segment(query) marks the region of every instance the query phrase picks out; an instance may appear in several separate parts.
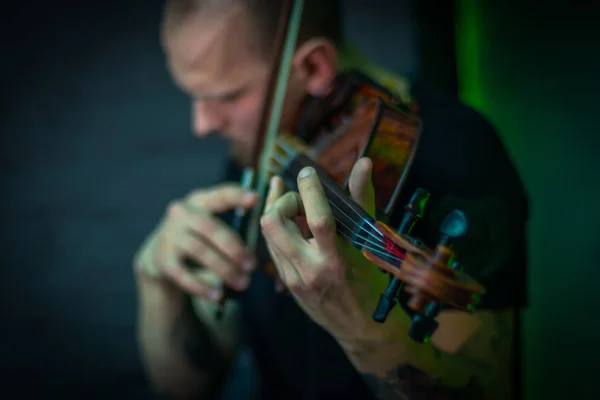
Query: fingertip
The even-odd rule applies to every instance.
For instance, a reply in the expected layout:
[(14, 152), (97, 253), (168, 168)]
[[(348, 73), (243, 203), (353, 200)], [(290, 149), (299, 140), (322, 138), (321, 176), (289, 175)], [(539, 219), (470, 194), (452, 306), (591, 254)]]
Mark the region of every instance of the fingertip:
[(279, 177), (281, 176), (276, 176), (275, 182), (275, 186), (277, 189), (278, 196), (282, 196), (284, 194), (285, 190), (285, 184), (283, 178)]
[(275, 175), (271, 178), (270, 183), (271, 188), (277, 189), (281, 189), (281, 188), (283, 184), (283, 180), (280, 176), (276, 175)]
[(283, 194), (284, 190), (283, 180), (279, 176), (275, 176), (271, 177), (265, 205), (265, 209), (263, 210), (263, 214), (267, 212), (275, 200), (276, 200)]
[(285, 289), (285, 287), (283, 283), (282, 283), (280, 279), (277, 279), (275, 282), (275, 292), (278, 294), (283, 293)]
[(267, 207), (266, 206), (264, 212), (259, 221), (260, 226), (264, 229), (265, 228), (268, 226), (269, 222), (267, 218), (266, 213), (269, 211)]
[(370, 187), (371, 183), (372, 170), (373, 164), (371, 159), (367, 157), (363, 157), (356, 162), (351, 172), (349, 183), (349, 187), (352, 198), (365, 208), (370, 201), (369, 198), (372, 191)]
[(359, 160), (360, 168), (366, 173), (370, 173), (372, 169), (373, 164), (371, 159), (368, 157), (364, 157)]
[(276, 176), (274, 176), (270, 178), (267, 192), (267, 196), (266, 200), (267, 204), (268, 204), (272, 197), (274, 192), (275, 192), (277, 184), (276, 181)]
[(244, 204), (251, 205), (257, 201), (258, 197), (256, 193), (252, 192), (246, 192), (243, 196), (243, 200)]
[(314, 168), (310, 167), (305, 167), (300, 171), (298, 175), (298, 179), (301, 180), (310, 176), (314, 174), (315, 172)]
[(208, 299), (208, 300), (216, 302), (221, 300), (222, 294), (221, 290), (214, 288), (209, 290), (206, 292), (206, 296)]

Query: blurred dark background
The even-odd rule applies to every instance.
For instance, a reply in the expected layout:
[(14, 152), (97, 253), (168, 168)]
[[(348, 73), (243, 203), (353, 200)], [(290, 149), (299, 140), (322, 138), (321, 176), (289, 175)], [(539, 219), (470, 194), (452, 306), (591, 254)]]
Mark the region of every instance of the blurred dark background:
[[(0, 28), (2, 85), (0, 157), (2, 237), (0, 244), (1, 280), (0, 389), (41, 394), (45, 397), (142, 398), (147, 394), (135, 343), (135, 289), (131, 268), (133, 253), (158, 220), (168, 202), (194, 188), (217, 182), (223, 165), (224, 144), (215, 137), (198, 142), (190, 133), (188, 100), (170, 83), (157, 39), (161, 0), (128, 0), (105, 2), (30, 1), (3, 5)], [(523, 392), (527, 400), (587, 394), (597, 355), (598, 301), (594, 295), (600, 267), (595, 239), (600, 235), (600, 190), (596, 152), (600, 149), (594, 108), (599, 87), (597, 6), (574, 5), (554, 8), (533, 2), (346, 0), (346, 33), (365, 54), (391, 70), (423, 81), (440, 90), (456, 94), (488, 116), (497, 126), (524, 179), (532, 200), (530, 290), (530, 307), (523, 315)]]

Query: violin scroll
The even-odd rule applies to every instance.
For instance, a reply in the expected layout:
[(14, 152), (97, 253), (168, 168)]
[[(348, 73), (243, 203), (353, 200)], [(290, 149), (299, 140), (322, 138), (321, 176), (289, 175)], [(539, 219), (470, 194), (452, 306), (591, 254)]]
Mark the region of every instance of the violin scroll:
[(392, 241), (399, 248), (404, 250), (405, 254), (400, 267), (392, 264), (376, 256), (367, 249), (363, 249), (365, 256), (388, 272), (404, 282), (406, 291), (412, 295), (408, 305), (414, 312), (423, 312), (426, 308), (427, 299), (444, 302), (463, 311), (472, 312), (478, 300), (478, 296), (485, 292), (484, 288), (470, 276), (450, 266), (454, 253), (448, 245), (439, 242), (433, 251), (415, 244), (408, 238), (397, 234), (390, 227), (378, 221), (376, 225), (379, 230), (385, 233), (387, 238)]
[(351, 198), (337, 180), (328, 174), (317, 162), (307, 155), (303, 145), (281, 134), (271, 155), (273, 162), (269, 168), (274, 174), (281, 176), (289, 190), (297, 190), (297, 175), (303, 167), (310, 166), (316, 170), (336, 223), (336, 229), (339, 235), (347, 240), (369, 260), (391, 276), (390, 282), (380, 301), (373, 317), (377, 322), (383, 322), (391, 309), (397, 302), (398, 291), (403, 290), (411, 296), (407, 305), (414, 313), (412, 334), (413, 340), (424, 341), (436, 329), (435, 317), (445, 303), (463, 311), (473, 312), (478, 296), (484, 292), (483, 287), (467, 275), (450, 266), (455, 256), (450, 243), (465, 233), (467, 225), (465, 214), (457, 210), (450, 213), (441, 225), (441, 237), (436, 247), (431, 251), (418, 240), (411, 237), (410, 232), (413, 226), (423, 215), (425, 206), (430, 195), (427, 191), (418, 188), (405, 208), (405, 214), (398, 233), (381, 221), (376, 220)]
[[(410, 295), (407, 305), (414, 313), (409, 335), (414, 340), (425, 343), (437, 328), (438, 324), (435, 319), (446, 304), (466, 312), (473, 312), (479, 300), (485, 289), (477, 282), (458, 268), (460, 264), (453, 261), (454, 253), (451, 247), (452, 241), (465, 234), (467, 226), (467, 218), (461, 210), (454, 210), (445, 218), (440, 227), (441, 237), (434, 250), (430, 250), (412, 241), (406, 236), (397, 233), (381, 222), (377, 222), (378, 228), (400, 248), (404, 250), (404, 258), (400, 268), (378, 258), (364, 249), (366, 257), (381, 266), (388, 272), (394, 276), (384, 295), (388, 297), (395, 295), (402, 289)], [(382, 322), (381, 313), (376, 312), (373, 317), (377, 322)], [(396, 281), (401, 281), (396, 286), (396, 293), (392, 292), (391, 286)]]

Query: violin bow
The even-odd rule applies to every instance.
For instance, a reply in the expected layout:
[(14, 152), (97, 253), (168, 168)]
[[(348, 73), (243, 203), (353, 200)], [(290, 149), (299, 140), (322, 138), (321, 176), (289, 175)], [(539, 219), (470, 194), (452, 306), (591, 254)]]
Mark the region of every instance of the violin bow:
[[(251, 251), (256, 252), (260, 236), (259, 222), (265, 203), (265, 197), (270, 177), (268, 170), (271, 152), (275, 145), (279, 131), (279, 127), (290, 73), (304, 7), (304, 0), (284, 0), (274, 46), (269, 84), (265, 95), (262, 115), (255, 134), (256, 140), (252, 154), (251, 165), (242, 172), (241, 185), (246, 189), (252, 189), (259, 195), (259, 204), (250, 211), (246, 238), (246, 244)], [(238, 208), (234, 214), (232, 226), (237, 232), (241, 232), (247, 213), (246, 209)], [(223, 285), (224, 294), (217, 310), (217, 319), (222, 318), (225, 302), (231, 289)]]
[[(375, 220), (357, 205), (353, 204), (335, 183), (324, 173), (319, 175), (330, 195), (330, 204), (338, 206), (338, 229), (342, 235), (350, 233), (350, 242), (363, 253), (365, 257), (392, 276), (394, 293), (402, 285), (411, 296), (407, 305), (415, 312), (409, 334), (413, 339), (422, 342), (427, 341), (437, 326), (435, 318), (442, 304), (440, 300), (464, 311), (471, 312), (479, 297), (486, 290), (470, 277), (447, 266), (453, 253), (444, 239), (432, 250), (427, 250), (412, 242), (410, 238), (395, 232), (385, 224)], [(257, 252), (260, 238), (260, 228), (259, 221), (265, 205), (265, 198), (270, 178), (273, 174), (272, 161), (285, 143), (285, 136), (280, 138), (280, 122), (304, 5), (304, 0), (284, 0), (272, 60), (272, 71), (264, 101), (263, 112), (256, 134), (257, 139), (253, 150), (251, 166), (244, 171), (241, 184), (248, 189), (253, 188), (259, 196), (259, 204), (251, 210), (246, 235), (246, 244), (252, 251)], [(309, 157), (301, 151), (293, 159), (300, 162), (290, 164), (283, 162), (281, 166), (287, 165), (288, 180), (294, 180), (302, 165), (314, 165)], [(246, 212), (240, 208), (234, 215), (233, 227), (240, 232)], [(225, 286), (221, 306), (217, 311), (217, 318), (221, 318), (229, 289)], [(455, 213), (450, 222), (460, 220), (463, 214)], [(377, 311), (373, 319), (383, 322)], [(356, 227), (348, 232), (344, 232), (344, 228)], [(314, 164), (316, 170), (320, 171), (318, 165)], [(291, 145), (295, 141), (289, 138)], [(293, 148), (289, 155), (295, 152)]]
[[(269, 184), (270, 177), (268, 170), (270, 163), (270, 155), (274, 148), (280, 127), (280, 122), (293, 58), (296, 48), (297, 41), (304, 5), (304, 0), (285, 0), (282, 11), (282, 20), (279, 25), (278, 36), (284, 36), (276, 46), (277, 52), (273, 59), (273, 72), (270, 86), (265, 99), (265, 105), (257, 133), (258, 139), (254, 148), (253, 159), (255, 165), (253, 169), (257, 175), (257, 180), (255, 190), (260, 197), (260, 202), (258, 207), (253, 208), (250, 217), (247, 244), (251, 250), (256, 250), (259, 237), (259, 222), (264, 206), (266, 190)], [(276, 81), (272, 79), (277, 75)], [(285, 36), (282, 31), (286, 32)]]

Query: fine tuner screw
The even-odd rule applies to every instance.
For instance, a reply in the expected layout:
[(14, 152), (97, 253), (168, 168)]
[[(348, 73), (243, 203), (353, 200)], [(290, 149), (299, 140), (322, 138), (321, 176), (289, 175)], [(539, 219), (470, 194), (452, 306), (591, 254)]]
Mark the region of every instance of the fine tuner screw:
[[(414, 340), (421, 343), (426, 343), (438, 327), (438, 323), (435, 319), (443, 307), (443, 304), (435, 301), (431, 301), (426, 305), (424, 313), (415, 313), (412, 318), (412, 322), (409, 332), (409, 336)], [(441, 236), (437, 246), (451, 247), (452, 242), (465, 234), (468, 226), (466, 216), (461, 210), (453, 210), (445, 217), (440, 226)], [(454, 269), (461, 268), (460, 263), (456, 262), (452, 262), (450, 267)]]
[(460, 210), (453, 210), (448, 214), (442, 222), (440, 226), (440, 230), (441, 236), (439, 243), (440, 244), (448, 247), (450, 242), (462, 236), (466, 233), (467, 229), (467, 219), (465, 214)]
[[(430, 197), (430, 193), (421, 188), (417, 188), (409, 201), (404, 207), (405, 211), (403, 218), (398, 228), (397, 233), (404, 235), (408, 235), (418, 220), (422, 218), (425, 207)], [(397, 298), (403, 286), (402, 282), (394, 276), (390, 275), (390, 281), (384, 292), (380, 296), (380, 298), (372, 317), (376, 322), (383, 323), (391, 311), (397, 303)]]

